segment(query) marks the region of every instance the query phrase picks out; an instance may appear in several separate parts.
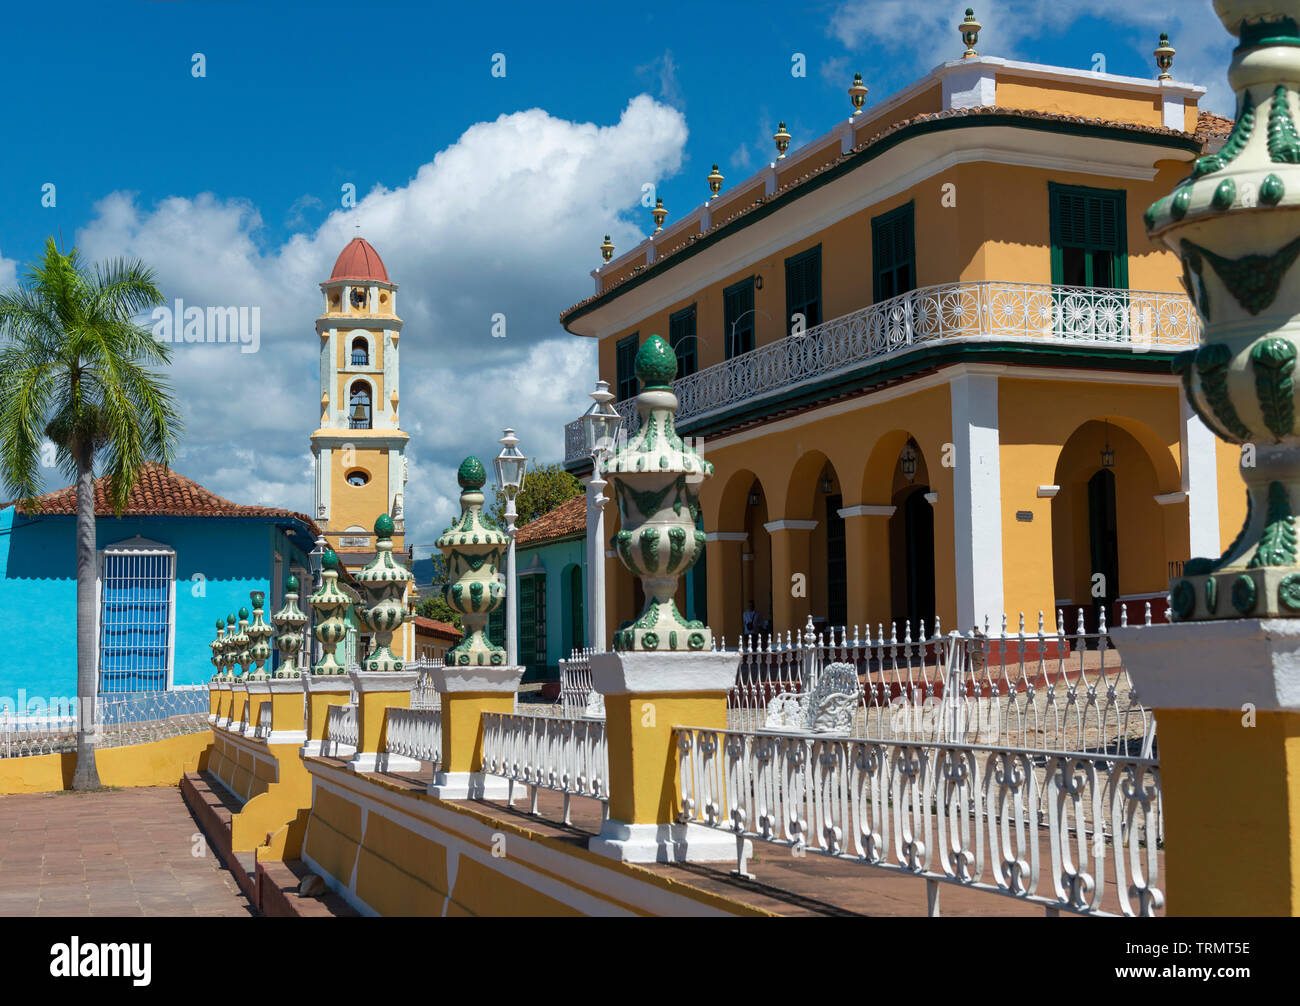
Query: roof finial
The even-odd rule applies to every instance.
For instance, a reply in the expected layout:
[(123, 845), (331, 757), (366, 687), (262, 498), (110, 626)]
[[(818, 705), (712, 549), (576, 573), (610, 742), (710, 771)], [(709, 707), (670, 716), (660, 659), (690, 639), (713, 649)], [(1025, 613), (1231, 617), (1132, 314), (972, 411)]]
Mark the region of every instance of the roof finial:
[(1170, 71), (1176, 50), (1170, 45), (1168, 33), (1161, 33), (1159, 45), (1153, 52), (1157, 65), (1161, 72), (1158, 76), (1157, 80), (1173, 80)]
[(851, 117), (855, 117), (862, 111), (868, 91), (867, 87), (863, 82), (862, 77), (860, 73), (855, 73), (852, 85), (848, 88), (848, 92), (854, 111)]
[(975, 17), (973, 8), (967, 8), (964, 19), (959, 25), (959, 32), (963, 41), (967, 47), (962, 58), (972, 58), (978, 55), (974, 47), (978, 42), (978, 38), (982, 25)]

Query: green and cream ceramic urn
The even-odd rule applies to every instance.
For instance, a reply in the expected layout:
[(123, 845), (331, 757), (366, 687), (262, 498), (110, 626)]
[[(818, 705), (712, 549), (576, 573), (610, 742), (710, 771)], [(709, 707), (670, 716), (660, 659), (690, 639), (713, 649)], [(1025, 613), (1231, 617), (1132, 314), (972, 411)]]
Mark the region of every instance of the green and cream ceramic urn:
[(298, 678), (301, 673), (298, 656), (304, 641), (302, 631), (309, 618), (298, 606), (299, 584), (297, 576), (291, 575), (286, 579), (284, 601), (280, 610), (274, 614), (272, 621), (276, 629), (275, 646), (280, 655), (280, 664), (275, 673), (275, 678)]
[(344, 639), (347, 629), (346, 615), (352, 600), (338, 585), (338, 557), (332, 549), (327, 549), (322, 559), (321, 586), (307, 599), (315, 614), (313, 633), (322, 648), (321, 660), (311, 669), (314, 675), (340, 675), (346, 673), (346, 669), (338, 663), (335, 653), (338, 644)]
[(647, 604), (638, 618), (615, 633), (614, 644), (616, 650), (699, 651), (712, 648), (711, 631), (701, 621), (688, 621), (677, 608), (674, 597), (680, 577), (692, 567), (704, 552), (706, 534), (697, 528), (699, 483), (713, 473), (713, 466), (680, 438), (675, 429), (675, 414), (678, 403), (670, 385), (677, 372), (677, 356), (662, 338), (654, 334), (638, 349), (635, 364), (642, 390), (637, 399), (640, 427), (621, 450), (601, 461), (601, 473), (612, 483), (619, 509), (621, 528), (611, 541), (622, 564), (641, 580)]
[(250, 598), (253, 610), (252, 617), (246, 631), (249, 641), (248, 653), (253, 669), (249, 674), (249, 680), (266, 680), (269, 676), (264, 666), (271, 656), (270, 638), (274, 635), (274, 628), (264, 620), (265, 593), (261, 591), (251, 591)]
[(446, 654), (445, 664), (461, 666), (506, 666), (506, 650), (493, 644), (486, 635), (490, 614), (500, 606), (505, 596), (505, 589), (498, 575), (498, 568), (509, 542), (507, 535), (488, 520), (482, 512), (485, 499), (482, 489), (487, 477), (484, 466), (478, 458), (471, 456), (464, 459), (458, 471), (462, 513), (437, 540), (436, 544), (446, 558), (448, 581), (443, 593), (447, 603), (462, 616), (464, 635), (461, 641)]
[(355, 577), (365, 596), (359, 611), (360, 617), (372, 634), (372, 649), (361, 661), (362, 671), (401, 672), (406, 662), (393, 654), (391, 647), (393, 634), (409, 619), (405, 598), (408, 586), (413, 579), (412, 573), (394, 558), (392, 541), (395, 525), (392, 517), (385, 513), (379, 516), (373, 526), (376, 537), (376, 555)]
[(1190, 176), (1146, 211), (1145, 221), (1152, 240), (1173, 250), (1183, 261), (1183, 282), (1204, 324), (1201, 346), (1180, 355), (1176, 362), (1189, 403), (1207, 426), (1224, 440), (1242, 446), (1241, 473), (1247, 487), (1248, 514), (1241, 532), (1221, 557), (1194, 557), (1170, 584), (1172, 614), (1180, 620), (1300, 615), (1300, 566), (1294, 522), (1300, 499), (1300, 386), (1296, 371), (1300, 324), (1300, 128), (1300, 0), (1215, 0), (1215, 9), (1226, 29), (1239, 40), (1227, 77), (1238, 99), (1235, 126), (1220, 152), (1197, 159)]
[(252, 659), (250, 652), (251, 640), (247, 633), (249, 614), (247, 607), (240, 607), (238, 614), (237, 630), (231, 642), (232, 654), (235, 663), (240, 666), (240, 672), (234, 677), (246, 679)]
[(236, 676), (234, 670), (238, 649), (235, 640), (237, 629), (237, 617), (233, 612), (228, 614), (226, 621), (226, 633), (221, 652), (221, 658), (223, 670), (221, 677), (225, 682), (233, 681)]
[(215, 669), (212, 680), (217, 681), (221, 680), (224, 668), (225, 626), (225, 620), (220, 618), (215, 621), (217, 634), (209, 644), (212, 651), (211, 662)]

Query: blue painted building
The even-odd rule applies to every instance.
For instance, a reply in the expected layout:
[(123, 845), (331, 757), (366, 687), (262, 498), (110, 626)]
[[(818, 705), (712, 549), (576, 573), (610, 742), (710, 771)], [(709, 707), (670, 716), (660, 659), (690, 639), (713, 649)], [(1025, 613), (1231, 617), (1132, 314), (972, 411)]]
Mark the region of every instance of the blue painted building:
[[(518, 529), (516, 539), (516, 566), (519, 621), (519, 661), (527, 668), (524, 681), (559, 681), (559, 659), (567, 658), (572, 650), (586, 646), (585, 593), (586, 496), (577, 496)], [(504, 612), (496, 618), (504, 623)]]
[[(214, 620), (249, 604), (250, 590), (267, 594), (267, 618), (283, 604), (283, 583), (292, 572), (298, 576), (303, 596), (312, 590), (310, 553), (321, 530), (308, 517), (286, 510), (232, 503), (163, 466), (150, 465), (136, 485), (121, 517), (115, 517), (107, 501), (105, 480), (96, 480), (97, 590), (97, 663), (100, 693), (167, 688), (206, 681), (213, 672), (208, 644), (215, 635)], [(76, 695), (76, 596), (75, 489), (69, 488), (40, 497), (39, 508), (8, 506), (0, 511), (0, 630), (7, 658), (0, 662), (0, 704), (16, 709), (20, 694), (47, 702)], [(353, 661), (352, 651), (341, 647), (340, 660)], [(355, 634), (350, 634), (347, 646), (355, 647)]]

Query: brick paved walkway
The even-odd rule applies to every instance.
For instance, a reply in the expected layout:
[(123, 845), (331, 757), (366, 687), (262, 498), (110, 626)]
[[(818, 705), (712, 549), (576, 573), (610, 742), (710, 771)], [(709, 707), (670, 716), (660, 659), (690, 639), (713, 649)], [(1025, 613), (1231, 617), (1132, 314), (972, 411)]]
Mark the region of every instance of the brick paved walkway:
[(199, 830), (176, 788), (151, 788), (83, 794), (70, 793), (0, 796), (0, 916), (248, 916), (252, 912), (232, 877), (202, 844), (200, 857), (194, 855)]

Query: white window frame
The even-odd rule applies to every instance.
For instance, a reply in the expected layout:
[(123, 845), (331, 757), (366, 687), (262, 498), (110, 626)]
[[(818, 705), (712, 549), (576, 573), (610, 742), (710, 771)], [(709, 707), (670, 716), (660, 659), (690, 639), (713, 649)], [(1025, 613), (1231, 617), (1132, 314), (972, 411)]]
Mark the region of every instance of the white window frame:
[(103, 584), (105, 563), (107, 556), (161, 556), (170, 560), (170, 574), (168, 588), (168, 643), (166, 663), (166, 683), (163, 691), (172, 691), (174, 687), (174, 662), (176, 638), (176, 593), (177, 555), (175, 549), (165, 544), (137, 535), (132, 538), (109, 544), (97, 552), (95, 611), (95, 669), (96, 693), (100, 694), (99, 688), (102, 678), (101, 660), (103, 647), (102, 628)]

